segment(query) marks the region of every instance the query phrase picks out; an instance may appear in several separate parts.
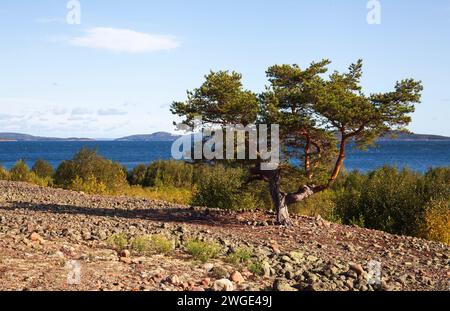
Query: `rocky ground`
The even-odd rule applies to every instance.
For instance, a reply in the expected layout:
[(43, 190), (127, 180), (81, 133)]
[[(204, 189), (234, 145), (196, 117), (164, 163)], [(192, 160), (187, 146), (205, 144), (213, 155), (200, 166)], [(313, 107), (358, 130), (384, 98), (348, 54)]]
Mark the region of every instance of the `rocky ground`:
[[(282, 228), (272, 224), (273, 214), (265, 212), (241, 213), (189, 207), (143, 199), (118, 197), (91, 196), (80, 193), (25, 184), (0, 181), (0, 290), (190, 290), (194, 291), (213, 290), (337, 290), (341, 291), (402, 290), (450, 290), (450, 246), (410, 237), (397, 236), (377, 231), (333, 224), (319, 218), (295, 217), (293, 228)], [(142, 256), (133, 252), (117, 252), (107, 243), (108, 237), (121, 231), (130, 237), (149, 234), (164, 234), (175, 242), (176, 248), (172, 253)], [(222, 255), (205, 263), (194, 260), (185, 250), (184, 245), (191, 237), (220, 242)], [(247, 264), (233, 264), (226, 260), (226, 255), (239, 248), (251, 249), (252, 261), (260, 267), (260, 275), (250, 272)], [(75, 278), (79, 271), (80, 279)]]

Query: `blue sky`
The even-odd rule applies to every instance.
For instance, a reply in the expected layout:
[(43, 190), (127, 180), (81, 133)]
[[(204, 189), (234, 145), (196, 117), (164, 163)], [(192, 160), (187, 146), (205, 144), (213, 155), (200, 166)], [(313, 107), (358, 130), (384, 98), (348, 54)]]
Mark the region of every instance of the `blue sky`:
[(422, 104), (418, 105), (411, 128), (414, 132), (450, 135), (450, 0), (421, 1), (417, 0), (381, 0), (381, 25), (369, 25), (366, 20), (367, 12), (367, 0), (261, 1), (252, 0), (212, 1), (203, 0), (181, 1), (165, 1), (133, 0), (125, 1), (81, 0), (81, 25), (69, 25), (66, 21), (68, 0), (4, 0), (0, 5), (0, 132), (9, 131), (60, 137), (76, 136), (109, 138), (163, 130), (172, 131), (174, 118), (169, 111), (171, 101), (184, 99), (186, 90), (199, 86), (208, 70), (230, 69), (243, 73), (245, 86), (258, 93), (266, 85), (265, 71), (269, 65), (284, 63), (306, 65), (312, 61), (328, 58), (333, 61), (331, 69), (343, 70), (351, 63), (362, 57), (365, 63), (363, 84), (367, 93), (389, 91), (397, 80), (409, 77), (422, 80), (425, 88)]

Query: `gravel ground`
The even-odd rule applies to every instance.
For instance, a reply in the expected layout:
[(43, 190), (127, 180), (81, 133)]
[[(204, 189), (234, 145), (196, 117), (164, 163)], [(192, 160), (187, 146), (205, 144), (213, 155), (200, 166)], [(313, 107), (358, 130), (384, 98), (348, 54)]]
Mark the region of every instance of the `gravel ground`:
[[(347, 291), (398, 290), (450, 290), (450, 249), (448, 245), (415, 238), (393, 235), (378, 231), (329, 223), (320, 218), (294, 217), (294, 226), (289, 229), (272, 225), (273, 214), (268, 212), (240, 213), (190, 207), (144, 199), (121, 197), (92, 196), (81, 193), (36, 186), (22, 183), (0, 181), (0, 290), (182, 290), (198, 291), (209, 290), (272, 290), (289, 291), (308, 290), (312, 291), (331, 290)], [(172, 253), (142, 256), (136, 253), (120, 252), (111, 249), (106, 240), (114, 233), (123, 233), (130, 237), (149, 234), (164, 234), (174, 241), (176, 248)], [(205, 263), (198, 262), (185, 252), (184, 242), (192, 238), (215, 241), (221, 245), (221, 255)], [(247, 266), (228, 263), (225, 256), (238, 248), (251, 249), (252, 262), (256, 263), (262, 274), (252, 274)]]

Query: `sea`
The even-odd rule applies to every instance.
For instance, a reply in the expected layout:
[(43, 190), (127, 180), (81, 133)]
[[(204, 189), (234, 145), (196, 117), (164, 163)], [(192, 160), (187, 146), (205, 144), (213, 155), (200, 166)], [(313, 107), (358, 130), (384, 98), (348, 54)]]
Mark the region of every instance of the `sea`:
[[(86, 142), (76, 141), (54, 141), (50, 142), (0, 142), (0, 165), (8, 169), (12, 167), (17, 160), (22, 159), (31, 167), (36, 160), (41, 159), (47, 160), (56, 168), (62, 161), (71, 159), (76, 152), (84, 147), (95, 148), (99, 154), (111, 160), (119, 162), (129, 169), (139, 164), (146, 164), (158, 160), (166, 160), (171, 158), (171, 148), (172, 142), (167, 141), (159, 142), (155, 141), (149, 142), (123, 141), (90, 141)], [(376, 146), (366, 151), (351, 149), (348, 153), (345, 163), (346, 170), (358, 170), (362, 172), (367, 172), (386, 165), (395, 166), (399, 168), (408, 168), (420, 172), (424, 172), (432, 167), (450, 166), (450, 141), (379, 141)]]

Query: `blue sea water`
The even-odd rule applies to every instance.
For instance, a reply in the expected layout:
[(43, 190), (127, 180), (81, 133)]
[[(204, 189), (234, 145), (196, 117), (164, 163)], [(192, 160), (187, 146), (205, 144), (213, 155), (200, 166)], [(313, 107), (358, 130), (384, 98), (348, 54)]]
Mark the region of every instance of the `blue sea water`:
[[(171, 142), (127, 142), (105, 141), (96, 141), (94, 142), (0, 142), (0, 164), (7, 168), (11, 168), (18, 159), (23, 159), (31, 166), (38, 159), (45, 159), (56, 167), (61, 161), (69, 159), (79, 150), (83, 147), (96, 148), (100, 154), (107, 158), (121, 163), (129, 169), (141, 163), (147, 163), (162, 159), (170, 159)], [(366, 152), (354, 150), (350, 151), (345, 162), (346, 170), (353, 170), (357, 169), (364, 172), (386, 165), (396, 166), (400, 168), (407, 167), (416, 171), (423, 172), (431, 167), (450, 166), (450, 141), (382, 141), (375, 147)]]

